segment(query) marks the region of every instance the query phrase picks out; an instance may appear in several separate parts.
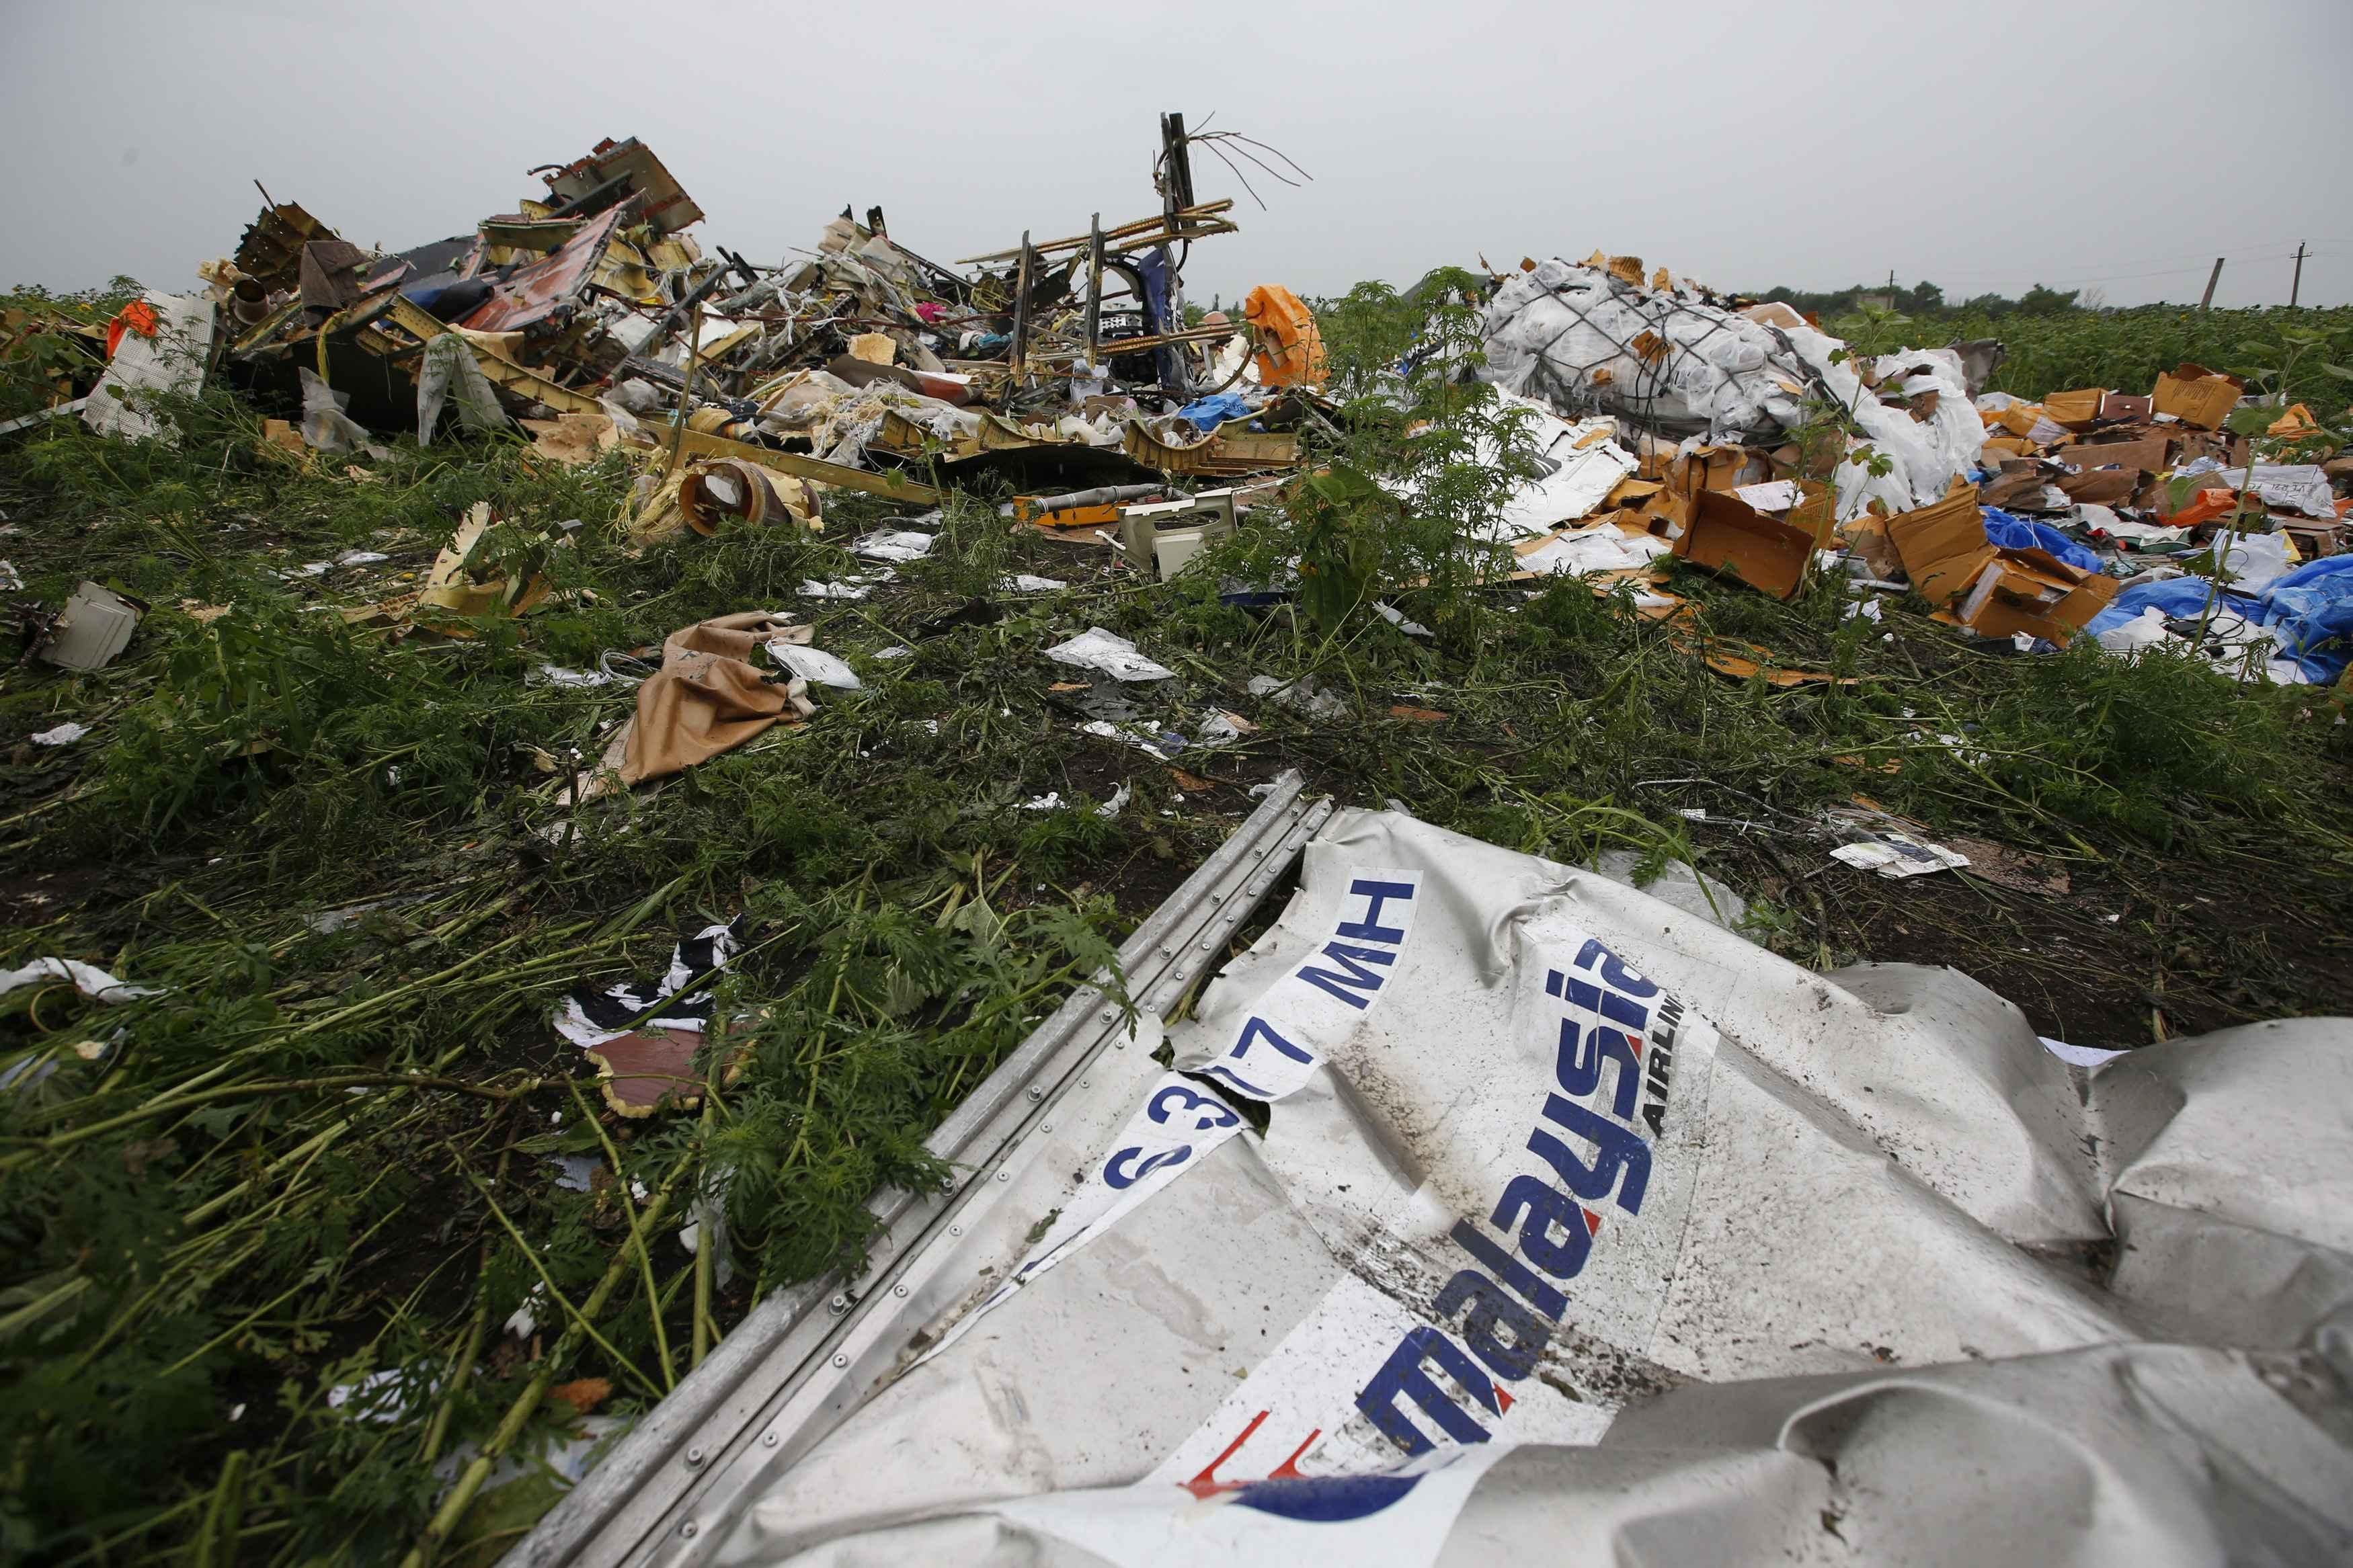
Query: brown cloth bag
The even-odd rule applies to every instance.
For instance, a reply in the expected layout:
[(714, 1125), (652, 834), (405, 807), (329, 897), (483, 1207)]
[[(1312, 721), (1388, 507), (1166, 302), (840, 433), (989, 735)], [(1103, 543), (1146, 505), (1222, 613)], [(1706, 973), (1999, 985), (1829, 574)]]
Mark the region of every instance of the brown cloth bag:
[(790, 626), (764, 611), (717, 617), (681, 629), (664, 640), (662, 667), (638, 687), (636, 714), (609, 744), (603, 763), (628, 785), (665, 776), (744, 744), (780, 721), (798, 722), (814, 712), (803, 681), (770, 675), (748, 662), (758, 647), (775, 640), (806, 642), (809, 628)]

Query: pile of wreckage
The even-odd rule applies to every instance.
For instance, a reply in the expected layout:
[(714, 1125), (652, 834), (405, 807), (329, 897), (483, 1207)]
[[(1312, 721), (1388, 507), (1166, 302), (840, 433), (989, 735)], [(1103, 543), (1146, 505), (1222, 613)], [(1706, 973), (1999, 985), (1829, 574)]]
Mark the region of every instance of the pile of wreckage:
[(2105, 648), (2126, 653), (2159, 643), (2195, 643), (2232, 672), (2291, 683), (2336, 681), (2347, 668), (2339, 640), (2353, 630), (2353, 556), (2346, 555), (2353, 470), (2304, 405), (2266, 410), (2260, 440), (2312, 460), (2264, 463), (2226, 424), (2250, 399), (2239, 379), (2186, 363), (2143, 396), (2094, 387), (2052, 394), (2038, 404), (1976, 387), (1962, 345), (1857, 357), (1786, 304), (1730, 301), (1662, 269), (1646, 279), (1639, 258), (1596, 254), (1583, 263), (1530, 261), (1497, 280), (1482, 322), (1487, 377), (1527, 408), (1547, 475), (1516, 498), (1503, 532), (1525, 571), (1633, 578), (1644, 613), (1669, 619), (1678, 608), (1651, 563), (1670, 552), (1786, 600), (1817, 571), (1844, 572), (1858, 597), (1849, 613), (1880, 619), (1879, 595), (1916, 590), (1939, 621), (2029, 650), (2059, 648), (2087, 629)]
[[(1243, 477), (1296, 467), (1301, 422), (1315, 417), (1325, 369), (1314, 316), (1287, 288), (1254, 289), (1236, 321), (1217, 311), (1188, 326), (1179, 266), (1195, 240), (1236, 232), (1229, 200), (1196, 201), (1182, 115), (1163, 116), (1157, 215), (1114, 226), (967, 258), (969, 272), (932, 262), (892, 240), (880, 207), (828, 222), (814, 249), (765, 267), (689, 236), (704, 213), (643, 142), (606, 141), (579, 161), (537, 169), (546, 190), (465, 235), (383, 255), (350, 243), (296, 203), (269, 200), (231, 256), (199, 267), (206, 292), (135, 300), (90, 347), (91, 386), (59, 385), (52, 415), (77, 410), (94, 429), (136, 438), (164, 433), (161, 416), (130, 391), (194, 391), (216, 372), (264, 406), (293, 416), (269, 426), (269, 439), (295, 457), (368, 448), (374, 433), (411, 427), (425, 444), (449, 416), (470, 429), (522, 428), (554, 455), (575, 458), (626, 443), (666, 451), (671, 481), (686, 468), (686, 521), (698, 502), (742, 516), (817, 520), (821, 486), (927, 501), (937, 492), (902, 471), (920, 467), (944, 481), (997, 475), (1018, 489), (1117, 489), (1119, 500), (1176, 495), (1170, 479)], [(676, 484), (650, 507), (678, 518)], [(714, 462), (730, 466), (708, 487), (692, 480)]]
[[(1114, 545), (1126, 565), (1166, 577), (1235, 525), (1237, 491), (1186, 488), (1261, 476), (1270, 490), (1302, 462), (1302, 429), (1339, 430), (1315, 318), (1288, 288), (1252, 289), (1238, 321), (1186, 310), (1180, 268), (1194, 240), (1235, 232), (1230, 200), (1196, 200), (1188, 149), (1209, 139), (1163, 115), (1155, 216), (938, 265), (893, 241), (881, 208), (829, 221), (815, 248), (765, 267), (686, 234), (704, 214), (642, 142), (606, 141), (578, 162), (539, 169), (545, 193), (459, 237), (386, 255), (351, 245), (295, 204), (270, 202), (195, 296), (148, 295), (87, 338), (94, 384), (28, 421), (75, 409), (95, 428), (131, 437), (170, 434), (142, 388), (192, 390), (215, 372), (288, 417), (267, 431), (290, 459), (375, 447), (373, 431), (521, 428), (554, 458), (576, 462), (617, 446), (647, 455), (627, 525), (637, 539), (733, 518), (818, 527), (829, 488), (935, 505), (944, 484), (1012, 489), (1014, 520)], [(1786, 304), (1750, 302), (1599, 251), (1579, 264), (1555, 258), (1492, 277), (1483, 307), (1482, 376), (1527, 418), (1542, 468), (1474, 548), (1508, 545), (1519, 576), (1579, 575), (1605, 593), (1630, 585), (1639, 614), (1690, 627), (1659, 559), (1671, 554), (1787, 600), (1820, 571), (1845, 574), (1855, 616), (1881, 619), (1881, 595), (1917, 591), (1938, 621), (2036, 652), (2088, 634), (2116, 653), (2187, 643), (2242, 679), (2335, 682), (2353, 628), (2353, 563), (2344, 521), (2353, 468), (2306, 407), (2263, 405), (2235, 378), (2186, 363), (2145, 395), (2084, 387), (2032, 403), (1979, 387), (2000, 355), (1990, 342), (1860, 356)]]

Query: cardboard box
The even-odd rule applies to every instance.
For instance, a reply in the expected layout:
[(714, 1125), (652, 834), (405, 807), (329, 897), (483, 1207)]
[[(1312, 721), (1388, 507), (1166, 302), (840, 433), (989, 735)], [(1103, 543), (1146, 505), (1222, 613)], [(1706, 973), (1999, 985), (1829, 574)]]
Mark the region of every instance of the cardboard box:
[(1673, 553), (1708, 570), (1735, 574), (1750, 586), (1784, 600), (1793, 596), (1803, 581), (1831, 510), (1827, 497), (1811, 498), (1792, 511), (1792, 521), (1784, 521), (1761, 514), (1725, 490), (1703, 489), (1691, 496), (1691, 520), (1672, 542)]
[(2073, 501), (2107, 505), (2128, 501), (2140, 487), (2144, 475), (2139, 468), (2104, 467), (2086, 469), (2080, 474), (2062, 476), (2052, 482)]
[(2102, 402), (2100, 413), (2104, 420), (2139, 424), (2147, 423), (2154, 412), (2153, 398), (2147, 396), (2132, 395), (2112, 391), (2106, 394)]
[(2117, 581), (2101, 573), (2083, 573), (2041, 550), (1999, 550), (1984, 564), (1950, 616), (1955, 622), (1985, 637), (2009, 637), (2022, 632), (2062, 647), (2116, 595)]
[(2058, 478), (2042, 464), (2031, 459), (2007, 459), (2001, 463), (2001, 472), (1979, 486), (1979, 498), (1983, 504), (2009, 510), (2045, 510), (2044, 491)]
[(2219, 429), (2228, 418), (2243, 390), (2243, 383), (2237, 378), (2185, 362), (2173, 373), (2160, 373), (2153, 395), (2154, 412), (2172, 415), (2189, 426), (2209, 430)]
[(2162, 434), (2149, 434), (2132, 438), (2100, 438), (2071, 443), (2052, 454), (2061, 461), (2088, 468), (2112, 466), (2134, 468), (2154, 473), (2168, 467), (2168, 441)]
[(1704, 490), (1727, 491), (1746, 484), (1766, 481), (1770, 476), (1770, 459), (1739, 446), (1703, 446), (1673, 459), (1666, 474), (1668, 488), (1688, 496)]
[(1873, 514), (1865, 514), (1841, 526), (1839, 531), (1851, 551), (1863, 561), (1873, 577), (1881, 581), (1897, 580), (1904, 569), (1901, 557), (1888, 535), (1885, 519)]
[(2177, 467), (2204, 457), (2212, 457), (2229, 467), (2244, 467), (2249, 459), (2249, 443), (2247, 437), (2192, 428), (2182, 430), (2173, 440), (2172, 464)]
[(2343, 524), (2325, 523), (2307, 519), (2281, 519), (2281, 526), (2303, 558), (2308, 560), (2327, 558), (2342, 552), (2345, 547)]
[(1986, 533), (1975, 491), (1958, 487), (1941, 500), (1885, 520), (1884, 531), (1915, 588), (1933, 604), (1940, 605), (1969, 585), (1996, 552)]
[(2026, 458), (2034, 456), (2039, 449), (2034, 444), (2020, 437), (2005, 435), (1988, 437), (1984, 443), (1984, 451), (1997, 454), (1997, 461), (2000, 458)]
[(2070, 430), (2082, 431), (2102, 419), (2102, 406), (2106, 395), (2105, 389), (2087, 388), (2053, 393), (2045, 396), (2042, 403), (2045, 417)]

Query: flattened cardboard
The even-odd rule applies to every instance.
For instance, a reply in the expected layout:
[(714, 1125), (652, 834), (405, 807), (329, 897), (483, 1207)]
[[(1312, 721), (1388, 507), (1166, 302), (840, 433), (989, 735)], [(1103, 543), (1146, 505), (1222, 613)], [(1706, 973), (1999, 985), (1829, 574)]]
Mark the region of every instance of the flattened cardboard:
[[(1799, 524), (1780, 521), (1759, 513), (1725, 490), (1702, 489), (1693, 496), (1691, 521), (1672, 543), (1673, 553), (1711, 571), (1737, 575), (1745, 584), (1783, 600), (1794, 596), (1813, 560), (1820, 523)], [(1796, 510), (1802, 512), (1814, 503), (1810, 500)]]
[(2160, 373), (2153, 395), (2155, 413), (2173, 415), (2187, 425), (2208, 430), (2219, 429), (2228, 418), (2243, 389), (2243, 383), (2237, 378), (2185, 362), (2174, 373)]
[(2161, 434), (2150, 434), (2129, 439), (2097, 439), (2071, 443), (2053, 453), (2059, 460), (2087, 468), (2112, 466), (2158, 472), (2168, 467), (2168, 439)]
[(1995, 551), (1986, 533), (1975, 491), (1957, 488), (1941, 500), (1888, 519), (1883, 526), (1905, 573), (1917, 591), (1933, 604), (1941, 605), (1972, 583)]
[(2144, 395), (2133, 395), (2113, 391), (2106, 394), (2102, 402), (2100, 413), (2104, 420), (2139, 424), (2147, 423), (2154, 412), (2153, 398)]
[(2053, 393), (2045, 396), (2042, 403), (2045, 417), (2070, 430), (2080, 431), (2088, 428), (2102, 418), (2102, 406), (2106, 395), (2105, 389), (2087, 388)]
[(1983, 504), (2009, 510), (2041, 510), (2043, 506), (2043, 494), (2052, 479), (2042, 464), (2031, 459), (2011, 459), (2003, 461), (2000, 473), (1978, 487)]
[(2137, 468), (2105, 467), (2086, 469), (2080, 474), (2062, 476), (2053, 482), (2073, 501), (2106, 505), (2127, 501), (2137, 492), (2143, 479), (2143, 471)]

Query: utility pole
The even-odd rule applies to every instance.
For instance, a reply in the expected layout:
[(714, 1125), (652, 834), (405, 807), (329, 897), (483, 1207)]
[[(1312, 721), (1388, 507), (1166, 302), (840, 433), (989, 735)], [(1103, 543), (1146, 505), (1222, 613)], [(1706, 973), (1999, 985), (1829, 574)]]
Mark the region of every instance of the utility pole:
[(2210, 278), (2200, 302), (2200, 311), (2210, 309), (2212, 296), (2224, 263), (2224, 258), (2218, 257), (2210, 274)]
[(2300, 242), (2298, 250), (2295, 254), (2295, 263), (2290, 305), (2292, 309), (2296, 307), (2300, 291), (2300, 279), (2302, 264), (2306, 249), (2306, 243)]

